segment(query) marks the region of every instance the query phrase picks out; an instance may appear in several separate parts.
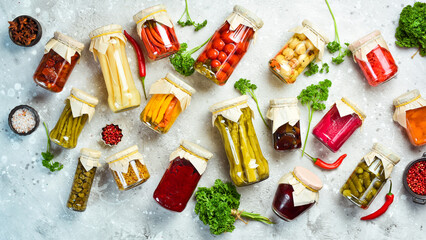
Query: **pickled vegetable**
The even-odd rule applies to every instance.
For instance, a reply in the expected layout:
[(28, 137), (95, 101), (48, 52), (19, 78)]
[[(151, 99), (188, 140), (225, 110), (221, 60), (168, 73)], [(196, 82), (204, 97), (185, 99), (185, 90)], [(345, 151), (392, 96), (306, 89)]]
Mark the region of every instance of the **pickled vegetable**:
[(97, 169), (95, 166), (88, 171), (86, 171), (83, 165), (79, 159), (78, 163), (74, 178), (72, 189), (67, 203), (67, 207), (76, 211), (85, 211), (89, 197), (92, 185), (95, 175)]
[(288, 123), (285, 124), (281, 126), (275, 131), (273, 135), (274, 143), (274, 149), (279, 150), (287, 150), (301, 148), (300, 124), (299, 120), (294, 126), (292, 126)]
[(127, 190), (137, 186), (143, 183), (149, 179), (150, 175), (145, 165), (140, 162), (140, 161), (136, 159), (129, 162), (129, 165), (127, 173), (124, 173), (116, 171), (111, 170), (118, 187), (121, 190)]
[(181, 112), (182, 111), (180, 101), (172, 94), (154, 94), (151, 98), (143, 111), (140, 116), (141, 121), (147, 124), (151, 128), (158, 132), (163, 133), (167, 133)]

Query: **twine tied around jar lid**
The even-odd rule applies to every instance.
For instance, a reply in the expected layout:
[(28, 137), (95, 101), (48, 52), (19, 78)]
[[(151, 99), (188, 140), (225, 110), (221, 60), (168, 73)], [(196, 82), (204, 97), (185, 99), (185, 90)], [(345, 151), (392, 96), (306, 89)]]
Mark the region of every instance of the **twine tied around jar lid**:
[(372, 148), (371, 152), (364, 156), (364, 160), (365, 160), (368, 166), (370, 166), (374, 161), (376, 157), (381, 160), (384, 170), (385, 173), (385, 177), (387, 180), (390, 176), (394, 166), (400, 161), (400, 157), (393, 152), (389, 149), (378, 143), (375, 143)]
[(229, 28), (230, 31), (235, 31), (240, 24), (252, 28), (254, 32), (253, 36), (253, 40), (255, 41), (257, 33), (257, 29), (258, 31), (263, 25), (263, 21), (256, 15), (252, 12), (245, 8), (239, 5), (235, 5), (232, 12), (225, 21), (229, 23), (230, 27)]
[(281, 98), (275, 99), (270, 100), (270, 106), (267, 112), (266, 117), (273, 121), (272, 134), (281, 126), (287, 123), (291, 126), (294, 126), (300, 119), (300, 114), (298, 106), (297, 107), (298, 99), (296, 98)]
[(101, 152), (99, 151), (87, 148), (82, 148), (80, 151), (80, 159), (79, 159), (86, 171), (90, 171), (93, 167), (98, 167), (102, 165), (99, 163), (99, 159), (101, 156)]
[(71, 58), (75, 55), (76, 51), (81, 57), (81, 52), (82, 52), (84, 48), (84, 44), (66, 35), (59, 32), (55, 32), (53, 38), (52, 38), (46, 43), (44, 52), (45, 54), (52, 50), (54, 51), (63, 58), (69, 63), (71, 64), (72, 63)]
[(349, 45), (348, 48), (353, 54), (353, 59), (356, 63), (356, 58), (363, 61), (367, 62), (368, 61), (367, 56), (367, 54), (371, 52), (372, 50), (378, 46), (382, 47), (388, 50), (389, 52), (389, 49), (386, 42), (381, 34), (380, 30), (376, 30), (357, 40)]
[(342, 100), (336, 101), (336, 106), (338, 110), (340, 116), (343, 117), (351, 114), (356, 113), (362, 121), (362, 122), (365, 120), (366, 116), (366, 114), (355, 104), (347, 98), (343, 97), (340, 99)]
[(68, 100), (71, 108), (72, 114), (74, 118), (87, 114), (89, 122), (90, 122), (95, 112), (95, 108), (98, 103), (98, 99), (95, 97), (83, 91), (76, 88), (72, 88), (71, 91), (70, 96), (65, 100), (67, 101)]
[[(122, 26), (121, 26), (117, 24), (112, 24), (101, 27), (100, 27), (92, 31), (89, 35), (91, 39), (89, 50), (93, 53), (94, 51), (95, 50), (101, 54), (105, 54), (110, 44), (116, 41), (115, 38), (113, 42), (112, 38), (116, 37), (117, 38), (124, 43), (126, 42), (126, 38), (122, 32), (123, 32)], [(94, 53), (94, 57), (96, 61), (96, 56)]]
[(139, 36), (140, 37), (141, 37), (141, 33), (142, 27), (146, 21), (151, 20), (155, 20), (155, 21), (165, 25), (170, 28), (173, 28), (173, 24), (167, 12), (165, 5), (161, 4), (159, 4), (142, 10), (134, 15), (133, 19), (137, 26), (137, 32)]
[(108, 164), (110, 169), (114, 171), (126, 173), (128, 172), (128, 167), (130, 162), (134, 160), (138, 160), (141, 164), (145, 165), (144, 163), (142, 154), (138, 151), (138, 149), (137, 145), (134, 145), (130, 147), (117, 153), (110, 156), (105, 160)]
[(395, 111), (393, 115), (393, 120), (399, 123), (402, 127), (406, 128), (406, 111), (426, 106), (426, 100), (421, 97), (419, 90), (416, 89), (405, 93), (394, 99), (393, 104), (395, 107)]
[(170, 155), (169, 160), (172, 161), (178, 157), (182, 159), (185, 159), (191, 162), (191, 163), (201, 176), (205, 171), (207, 164), (208, 160), (213, 156), (213, 154), (204, 148), (198, 145), (188, 141), (184, 140), (182, 140), (180, 146)]
[[(248, 104), (248, 97), (247, 95), (243, 95), (238, 97), (220, 102), (213, 105), (209, 107), (209, 109), (212, 113), (212, 124), (214, 127), (214, 122), (216, 119), (218, 115), (222, 115), (223, 117), (228, 119), (234, 122), (238, 122), (239, 118), (241, 117), (242, 113), (241, 109), (245, 108), (249, 108), (251, 112), (252, 111)], [(254, 114), (252, 114), (252, 117), (254, 117)]]

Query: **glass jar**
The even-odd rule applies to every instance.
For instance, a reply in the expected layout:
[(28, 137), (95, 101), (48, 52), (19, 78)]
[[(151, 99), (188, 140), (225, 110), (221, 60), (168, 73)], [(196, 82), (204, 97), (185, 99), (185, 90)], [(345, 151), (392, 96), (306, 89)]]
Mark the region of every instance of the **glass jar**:
[(391, 174), (394, 166), (400, 161), (400, 158), (390, 150), (379, 144), (375, 143), (373, 146), (372, 151), (365, 156), (363, 158), (359, 163), (346, 182), (340, 190), (341, 194), (355, 204), (363, 209), (367, 209), (384, 185)]
[(159, 4), (143, 10), (134, 15), (133, 18), (137, 26), (137, 32), (143, 43), (150, 59), (154, 60), (158, 60), (169, 56), (179, 51), (180, 47), (175, 31), (172, 21), (166, 10), (165, 6), (163, 4)]
[(347, 98), (342, 98), (341, 100), (337, 101), (314, 128), (312, 134), (319, 140), (332, 151), (337, 152), (340, 148), (346, 141), (354, 132), (358, 128), (361, 126), (366, 116), (360, 109)]
[(108, 105), (113, 112), (118, 112), (128, 110), (139, 106), (141, 101), (140, 95), (135, 86), (125, 50), (126, 39), (122, 32), (123, 32), (121, 25), (112, 24), (96, 29), (90, 33), (91, 42), (89, 50), (94, 53), (95, 60), (98, 59), (100, 63), (108, 94)]
[(142, 154), (138, 150), (138, 146), (134, 145), (107, 158), (106, 161), (117, 184), (119, 190), (128, 190), (137, 186), (145, 182), (149, 179), (150, 175), (144, 163)]
[(357, 62), (369, 84), (372, 86), (376, 86), (389, 80), (395, 76), (398, 70), (398, 68), (380, 31), (377, 30), (350, 44), (348, 48), (352, 51), (353, 57), (355, 62)]
[(96, 172), (97, 168), (100, 166), (99, 161), (100, 155), (101, 157), (101, 152), (94, 150), (86, 148), (82, 148), (80, 151), (80, 158), (79, 158), (76, 170), (70, 195), (67, 203), (67, 207), (75, 211), (85, 211)]
[(183, 211), (197, 186), (198, 183), (207, 166), (207, 162), (213, 155), (213, 154), (196, 144), (183, 140), (180, 145), (180, 147), (173, 152), (169, 157), (170, 163), (159, 184), (154, 192), (153, 197), (161, 206), (167, 209), (178, 212)]
[(65, 100), (65, 106), (59, 119), (55, 126), (51, 131), (49, 135), (51, 140), (57, 144), (65, 148), (76, 148), (78, 138), (87, 121), (87, 120), (91, 120), (95, 112), (95, 108), (99, 100), (96, 97), (92, 96), (81, 90), (74, 88), (72, 88), (70, 96)]
[(319, 196), (318, 191), (324, 186), (320, 178), (310, 171), (302, 167), (296, 166), (292, 172), (288, 173), (280, 179), (278, 185), (272, 205), (273, 210), (282, 220), (291, 221), (313, 206), (313, 204), (318, 202)]
[(239, 97), (214, 104), (209, 109), (212, 113), (212, 123), (220, 132), (230, 167), (230, 176), (236, 186), (244, 186), (264, 180), (269, 177), (269, 169), (268, 162), (264, 157), (261, 150), (252, 121), (253, 113), (247, 102), (248, 98), (247, 94)]
[(295, 33), (292, 37), (275, 56), (269, 62), (269, 66), (272, 73), (285, 83), (290, 84), (294, 83), (296, 79), (304, 70), (308, 64), (316, 59), (321, 60), (324, 52), (324, 47), (329, 41), (325, 34), (311, 23), (311, 22), (305, 19), (300, 26), (290, 30), (290, 31)]
[(171, 73), (168, 73), (165, 77), (160, 79), (153, 84), (152, 85), (149, 92), (152, 96), (145, 107), (140, 116), (140, 120), (153, 130), (160, 133), (167, 133), (181, 112), (185, 110), (190, 104), (192, 94), (196, 92), (193, 88)]
[(224, 85), (229, 78), (239, 62), (246, 52), (252, 39), (254, 38), (255, 32), (263, 26), (263, 21), (253, 13), (239, 5), (235, 5), (232, 14), (227, 18), (225, 22), (213, 35), (203, 51), (199, 56), (194, 64), (195, 70), (214, 82), (219, 85)]

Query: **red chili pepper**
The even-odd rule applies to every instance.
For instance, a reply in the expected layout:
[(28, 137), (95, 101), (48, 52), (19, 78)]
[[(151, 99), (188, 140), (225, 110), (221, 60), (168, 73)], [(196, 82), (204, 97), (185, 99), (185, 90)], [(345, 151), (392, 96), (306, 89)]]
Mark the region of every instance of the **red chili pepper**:
[(334, 169), (336, 169), (341, 164), (343, 160), (347, 155), (348, 154), (344, 154), (337, 159), (334, 163), (327, 163), (322, 160), (318, 158), (315, 158), (311, 156), (307, 153), (305, 151), (305, 153), (314, 163), (316, 165), (321, 168), (329, 170)]
[(391, 192), (392, 188), (392, 181), (390, 181), (390, 188), (388, 194), (386, 194), (385, 198), (385, 202), (381, 208), (369, 215), (362, 217), (361, 220), (371, 220), (376, 218), (384, 214), (392, 203), (394, 199), (394, 194)]

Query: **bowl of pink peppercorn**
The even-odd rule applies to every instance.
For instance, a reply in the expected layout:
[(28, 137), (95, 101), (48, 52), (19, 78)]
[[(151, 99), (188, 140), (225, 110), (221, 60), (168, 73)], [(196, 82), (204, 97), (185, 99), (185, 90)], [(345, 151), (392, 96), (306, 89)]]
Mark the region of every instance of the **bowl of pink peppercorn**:
[(412, 196), (413, 202), (420, 204), (426, 204), (426, 151), (421, 158), (413, 161), (408, 164), (404, 171), (403, 178), (403, 183), (405, 188)]

